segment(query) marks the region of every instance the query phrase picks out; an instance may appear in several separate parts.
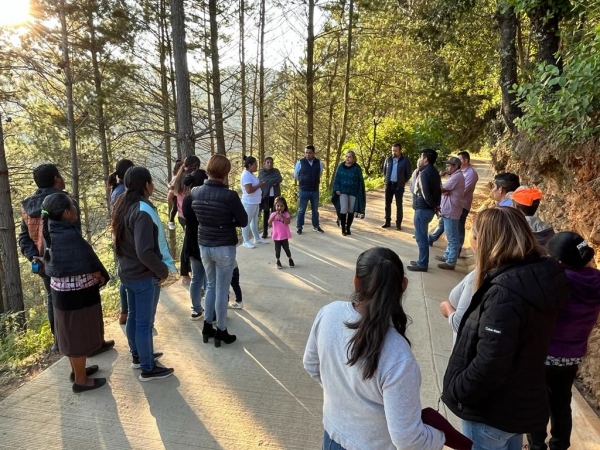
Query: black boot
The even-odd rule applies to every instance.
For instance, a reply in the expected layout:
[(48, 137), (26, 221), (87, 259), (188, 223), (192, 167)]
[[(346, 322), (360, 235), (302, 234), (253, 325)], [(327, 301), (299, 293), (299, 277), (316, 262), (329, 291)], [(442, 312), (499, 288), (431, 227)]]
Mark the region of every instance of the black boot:
[(230, 344), (236, 341), (236, 335), (230, 335), (227, 331), (227, 329), (223, 330), (220, 330), (217, 326), (216, 331), (216, 332), (214, 336), (214, 346), (216, 347), (220, 347), (221, 345), (221, 341), (225, 342), (226, 344)]
[(346, 236), (346, 219), (347, 215), (345, 214), (339, 214), (338, 216), (341, 224), (342, 234), (344, 236)]
[(350, 229), (354, 219), (354, 214), (350, 213), (349, 212), (347, 219), (346, 226), (347, 224), (346, 233), (347, 235), (351, 235), (351, 231)]
[(204, 343), (208, 343), (209, 339), (210, 338), (215, 337), (216, 331), (213, 327), (212, 323), (210, 322), (204, 321), (204, 326), (202, 331), (203, 341)]

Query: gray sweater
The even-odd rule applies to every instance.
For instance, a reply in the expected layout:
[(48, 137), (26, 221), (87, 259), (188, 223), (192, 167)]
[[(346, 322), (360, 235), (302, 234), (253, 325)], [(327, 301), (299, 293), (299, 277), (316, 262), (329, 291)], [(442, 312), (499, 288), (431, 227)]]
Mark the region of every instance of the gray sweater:
[(323, 413), (323, 426), (332, 439), (348, 450), (367, 450), (371, 449), (386, 450), (442, 450), (445, 438), (442, 432), (426, 425), (421, 420), (420, 386), (421, 382), (420, 369), (407, 341), (391, 326), (380, 355), (378, 368), (371, 379), (363, 380), (360, 365), (348, 366), (347, 345), (354, 332), (346, 326), (343, 322), (356, 322), (360, 317), (350, 302), (337, 301), (322, 308), (315, 319), (304, 354), (304, 367), (313, 378), (321, 384), (324, 396)]

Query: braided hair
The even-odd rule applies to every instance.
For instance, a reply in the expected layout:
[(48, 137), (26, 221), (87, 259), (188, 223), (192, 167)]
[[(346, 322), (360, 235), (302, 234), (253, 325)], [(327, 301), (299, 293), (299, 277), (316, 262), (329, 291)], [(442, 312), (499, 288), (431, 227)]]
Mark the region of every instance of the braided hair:
[(46, 196), (42, 203), (41, 215), (43, 224), (42, 231), (46, 246), (46, 249), (44, 253), (44, 261), (47, 262), (50, 260), (50, 252), (52, 244), (48, 221), (50, 220), (61, 221), (63, 217), (64, 212), (69, 210), (73, 207), (73, 203), (70, 197), (64, 193), (55, 193)]

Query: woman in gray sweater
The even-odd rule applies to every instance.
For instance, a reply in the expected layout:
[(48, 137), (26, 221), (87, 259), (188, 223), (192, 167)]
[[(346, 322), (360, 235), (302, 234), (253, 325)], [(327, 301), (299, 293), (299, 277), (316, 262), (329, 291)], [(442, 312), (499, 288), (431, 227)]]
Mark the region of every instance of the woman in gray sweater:
[(421, 374), (405, 334), (408, 320), (400, 302), (408, 283), (402, 263), (396, 253), (387, 248), (377, 247), (364, 252), (358, 257), (354, 282), (355, 291), (352, 302), (337, 301), (322, 308), (317, 315), (310, 334), (304, 356), (304, 367), (323, 388), (324, 400), (323, 410), (324, 448), (354, 450), (374, 449), (383, 450), (442, 450), (445, 440), (444, 433), (423, 423), (420, 396)]

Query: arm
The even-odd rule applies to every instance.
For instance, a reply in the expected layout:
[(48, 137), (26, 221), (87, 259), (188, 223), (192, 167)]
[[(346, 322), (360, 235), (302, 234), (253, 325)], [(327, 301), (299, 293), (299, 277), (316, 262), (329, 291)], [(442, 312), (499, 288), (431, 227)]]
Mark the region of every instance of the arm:
[(255, 186), (253, 186), (252, 183), (245, 184), (244, 186), (246, 193), (251, 194), (255, 192), (261, 188), (264, 184), (264, 183), (265, 182), (261, 181)]
[(294, 172), (294, 179), (297, 180), (298, 180), (299, 173), (301, 166), (300, 160), (298, 160), (295, 165)]
[(284, 223), (289, 225), (291, 221), (290, 213), (286, 212), (283, 215), (283, 219)]
[(237, 193), (230, 191), (231, 200), (228, 203), (234, 216), (234, 226), (245, 227), (248, 225), (248, 216)]
[[(30, 238), (28, 227), (25, 221), (22, 218), (21, 225), (21, 230), (18, 236), (18, 243), (22, 253), (30, 262), (34, 257), (40, 257), (39, 251), (34, 241)], [(22, 211), (22, 216), (25, 217), (26, 212)]]
[(382, 376), (383, 405), (389, 433), (395, 447), (400, 450), (409, 450), (434, 449), (441, 450), (444, 445), (445, 438), (442, 432), (423, 423), (421, 418), (422, 410), (420, 398), (421, 377), (419, 367), (413, 357), (402, 359)]
[(431, 188), (430, 184), (432, 181), (430, 175), (426, 171), (422, 171), (420, 175), (421, 177), (421, 192), (423, 197), (425, 201), (432, 209), (436, 209), (438, 205), (436, 206), (431, 192)]
[(274, 213), (271, 213), (268, 220), (268, 224), (271, 225), (274, 221), (277, 214), (277, 212), (272, 212)]
[(334, 178), (333, 191), (338, 195), (340, 195), (341, 191), (340, 175), (341, 165), (342, 167), (341, 163), (336, 170), (335, 176)]
[(154, 229), (155, 225), (151, 217), (147, 212), (139, 211), (130, 219), (134, 221), (133, 231), (134, 229), (134, 240), (136, 253), (141, 263), (145, 265), (150, 270), (155, 273), (158, 278), (165, 279), (168, 277), (168, 268), (157, 255), (156, 250), (155, 234)]
[(320, 177), (322, 177), (324, 166), (323, 162), (321, 160), (320, 162)]
[(277, 171), (277, 179), (275, 183), (273, 184), (274, 186), (277, 185), (281, 184), (282, 180), (282, 177), (280, 171), (278, 169), (274, 169)]
[(318, 353), (317, 338), (318, 327), (322, 310), (317, 315), (317, 316), (310, 332), (303, 359), (303, 364), (305, 369), (311, 376), (315, 380), (322, 386), (320, 374), (320, 362)]
[(478, 181), (478, 174), (472, 169), (465, 172), (464, 171), (465, 187), (465, 195), (469, 195), (471, 193), (475, 191), (476, 185)]
[(382, 172), (384, 176), (385, 176), (387, 172), (388, 158), (386, 157), (382, 165)]
[(412, 171), (412, 167), (409, 159), (407, 158), (405, 158), (406, 162), (405, 167), (405, 174), (404, 172), (405, 179), (407, 183), (410, 182)]

